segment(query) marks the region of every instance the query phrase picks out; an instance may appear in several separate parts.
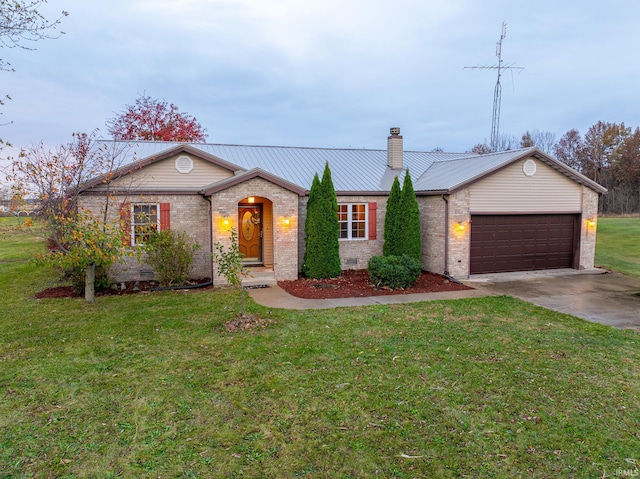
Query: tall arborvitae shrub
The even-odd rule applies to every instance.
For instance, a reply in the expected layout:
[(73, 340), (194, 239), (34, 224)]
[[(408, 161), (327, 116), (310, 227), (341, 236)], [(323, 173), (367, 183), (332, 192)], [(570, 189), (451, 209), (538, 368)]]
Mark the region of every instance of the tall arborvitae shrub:
[(306, 206), (305, 235), (305, 249), (302, 270), (304, 276), (311, 277), (311, 273), (315, 271), (315, 257), (314, 252), (318, 243), (318, 225), (319, 217), (317, 213), (318, 209), (316, 205), (321, 194), (321, 185), (317, 172), (314, 176), (310, 190), (308, 200)]
[(403, 227), (402, 230), (402, 239), (403, 249), (402, 253), (418, 261), (421, 261), (421, 233), (419, 208), (409, 171), (407, 170), (404, 180), (401, 195), (401, 205), (400, 209), (402, 216)]
[(322, 188), (322, 195), (325, 202), (325, 206), (326, 224), (326, 233), (324, 237), (325, 243), (325, 255), (326, 263), (323, 277), (335, 277), (341, 275), (341, 266), (339, 246), (339, 232), (338, 209), (337, 200), (329, 166), (327, 161), (324, 171), (321, 184)]
[(326, 164), (322, 180), (320, 183), (317, 174), (314, 178), (307, 203), (307, 213), (305, 225), (305, 231), (306, 235), (304, 260), (302, 269), (305, 276), (313, 278), (328, 278), (340, 275), (341, 271), (339, 252), (339, 227), (337, 213), (337, 200), (328, 164)]
[(383, 256), (401, 256), (403, 252), (402, 242), (403, 216), (401, 208), (402, 195), (398, 178), (395, 178), (387, 200), (384, 224), (384, 233)]

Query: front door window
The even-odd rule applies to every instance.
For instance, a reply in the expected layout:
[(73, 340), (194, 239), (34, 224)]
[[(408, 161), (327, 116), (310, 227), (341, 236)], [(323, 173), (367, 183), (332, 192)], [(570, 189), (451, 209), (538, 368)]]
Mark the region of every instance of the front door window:
[(243, 261), (248, 264), (262, 263), (262, 205), (239, 205), (238, 211), (239, 239), (239, 247), (240, 253), (244, 256)]

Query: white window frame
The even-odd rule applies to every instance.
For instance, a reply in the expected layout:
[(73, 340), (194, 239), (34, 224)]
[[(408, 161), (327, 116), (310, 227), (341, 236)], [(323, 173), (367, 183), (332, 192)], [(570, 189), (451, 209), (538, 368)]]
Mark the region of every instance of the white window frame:
[(144, 225), (150, 223), (144, 223), (136, 222), (136, 213), (135, 211), (136, 207), (151, 207), (155, 206), (156, 210), (156, 230), (157, 232), (161, 231), (160, 218), (160, 203), (131, 203), (131, 223), (130, 227), (131, 242), (132, 246), (136, 246), (143, 245), (144, 243), (136, 241), (136, 233), (135, 229), (137, 225)]
[[(369, 209), (367, 203), (338, 203), (338, 219), (340, 224), (347, 223), (347, 237), (339, 237), (339, 241), (350, 241), (367, 240), (369, 237)], [(353, 229), (353, 223), (355, 222), (364, 223), (364, 237), (352, 237)], [(354, 214), (353, 207), (356, 206), (362, 206), (364, 209), (364, 220), (354, 220)], [(341, 216), (340, 207), (345, 205), (347, 208), (347, 217), (346, 221), (340, 221), (340, 214)], [(341, 228), (338, 232), (342, 233)]]

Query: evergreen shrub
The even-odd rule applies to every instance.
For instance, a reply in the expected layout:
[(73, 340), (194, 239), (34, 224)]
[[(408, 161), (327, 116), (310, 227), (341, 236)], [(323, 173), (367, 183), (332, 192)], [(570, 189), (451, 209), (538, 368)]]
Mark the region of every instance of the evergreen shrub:
[(421, 271), (421, 265), (419, 261), (406, 255), (400, 256), (375, 256), (370, 259), (368, 263), (368, 270), (371, 282), (378, 288), (385, 287), (393, 289), (398, 289), (409, 288), (419, 278)]

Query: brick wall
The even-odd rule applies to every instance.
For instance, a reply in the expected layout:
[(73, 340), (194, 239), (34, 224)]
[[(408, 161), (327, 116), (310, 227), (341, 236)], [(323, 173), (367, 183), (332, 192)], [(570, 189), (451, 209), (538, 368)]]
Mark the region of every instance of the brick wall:
[(582, 197), (582, 210), (581, 227), (580, 250), (580, 260), (579, 269), (589, 269), (594, 268), (595, 257), (596, 235), (597, 226), (589, 226), (589, 218), (597, 222), (598, 208), (598, 194), (589, 188), (583, 186)]
[[(194, 278), (206, 278), (211, 276), (211, 270), (209, 232), (209, 203), (201, 195), (131, 195), (119, 197), (109, 203), (108, 215), (111, 221), (120, 221), (120, 206), (121, 202), (134, 203), (170, 203), (170, 215), (171, 229), (186, 231), (190, 238), (201, 246), (195, 254), (190, 276)], [(152, 279), (154, 275), (151, 267), (133, 257), (124, 257), (111, 267), (110, 276), (114, 281), (130, 281)], [(86, 195), (80, 198), (80, 206), (89, 210), (95, 215), (102, 215), (106, 202), (105, 197)]]
[[(340, 250), (341, 266), (343, 270), (348, 269), (366, 269), (368, 265), (368, 260), (373, 256), (377, 256), (382, 254), (382, 248), (384, 240), (384, 219), (386, 212), (387, 196), (339, 196), (337, 199), (338, 203), (376, 203), (376, 240), (371, 240), (367, 239), (339, 240)], [(306, 205), (308, 198), (304, 197), (299, 199), (299, 210), (300, 228), (298, 234), (298, 270), (301, 270), (304, 258), (305, 244), (305, 237)]]
[[(273, 268), (277, 280), (298, 279), (298, 258), (296, 253), (298, 249), (298, 194), (260, 178), (254, 178), (243, 183), (231, 187), (212, 195), (213, 209), (213, 241), (219, 243), (228, 248), (230, 244), (230, 236), (229, 231), (231, 227), (238, 229), (237, 218), (238, 203), (249, 196), (260, 197), (265, 207), (272, 208), (273, 218), (273, 228), (272, 239), (264, 239), (273, 241)], [(223, 284), (227, 281), (219, 275), (214, 264), (214, 284)], [(223, 225), (223, 217), (229, 217), (230, 225)], [(287, 226), (283, 223), (286, 216), (291, 221)]]
[[(421, 216), (422, 240), (422, 262), (425, 269), (432, 272), (440, 274), (446, 271), (452, 276), (463, 279), (469, 276), (470, 230), (469, 190), (465, 189), (454, 194), (444, 196), (448, 201), (449, 216), (447, 225), (445, 227), (446, 215), (446, 203), (441, 196), (429, 196), (417, 197)], [(448, 260), (445, 265), (445, 235), (448, 235)], [(464, 225), (464, 230), (457, 228), (458, 224)]]

